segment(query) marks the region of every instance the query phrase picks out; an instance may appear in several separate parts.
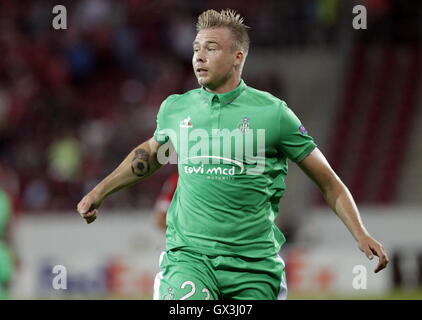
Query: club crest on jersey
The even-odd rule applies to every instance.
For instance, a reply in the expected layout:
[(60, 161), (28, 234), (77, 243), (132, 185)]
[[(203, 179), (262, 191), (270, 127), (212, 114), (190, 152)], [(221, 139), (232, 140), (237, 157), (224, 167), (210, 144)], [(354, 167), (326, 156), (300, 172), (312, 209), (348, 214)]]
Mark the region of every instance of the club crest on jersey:
[(246, 132), (251, 129), (249, 119), (248, 117), (243, 117), (242, 121), (239, 126), (239, 128), (238, 126), (239, 130), (243, 133), (247, 133)]
[(187, 118), (186, 118), (182, 121), (180, 121), (180, 127), (183, 128), (191, 128), (192, 126), (191, 121), (190, 123), (191, 119), (189, 115)]

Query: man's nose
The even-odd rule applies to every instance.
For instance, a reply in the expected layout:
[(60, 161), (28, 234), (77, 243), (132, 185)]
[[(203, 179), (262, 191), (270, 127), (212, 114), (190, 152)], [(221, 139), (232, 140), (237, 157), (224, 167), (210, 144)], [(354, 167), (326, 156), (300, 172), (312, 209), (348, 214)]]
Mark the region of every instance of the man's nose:
[(195, 56), (195, 60), (198, 62), (205, 62), (206, 60), (206, 58), (202, 50), (200, 50), (196, 52)]

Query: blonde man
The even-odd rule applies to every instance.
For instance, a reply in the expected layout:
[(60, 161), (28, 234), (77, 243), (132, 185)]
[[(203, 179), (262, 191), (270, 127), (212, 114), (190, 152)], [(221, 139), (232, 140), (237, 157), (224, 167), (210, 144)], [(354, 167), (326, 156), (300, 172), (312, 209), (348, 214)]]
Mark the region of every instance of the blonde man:
[(100, 205), (106, 196), (153, 174), (163, 163), (160, 158), (165, 153), (159, 148), (171, 143), (178, 155), (179, 182), (167, 216), (166, 249), (160, 260), (161, 272), (157, 274), (154, 289), (154, 299), (285, 299), (287, 294), (284, 264), (278, 253), (285, 239), (273, 221), (278, 214), (278, 203), (284, 192), (288, 158), (296, 163), (320, 188), (328, 204), (349, 229), (362, 251), (371, 259), (375, 255), (380, 258), (375, 273), (387, 266), (388, 259), (381, 244), (371, 237), (363, 225), (357, 208), (349, 191), (334, 172), (300, 121), (284, 102), (268, 93), (247, 86), (241, 78), (242, 69), (249, 50), (249, 38), (242, 18), (232, 10), (207, 10), (198, 17), (197, 34), (193, 42), (193, 70), (201, 87), (179, 95), (171, 95), (162, 103), (157, 118), (157, 127), (153, 137), (133, 150), (119, 166), (82, 199), (78, 206), (79, 213), (89, 223), (95, 220)]

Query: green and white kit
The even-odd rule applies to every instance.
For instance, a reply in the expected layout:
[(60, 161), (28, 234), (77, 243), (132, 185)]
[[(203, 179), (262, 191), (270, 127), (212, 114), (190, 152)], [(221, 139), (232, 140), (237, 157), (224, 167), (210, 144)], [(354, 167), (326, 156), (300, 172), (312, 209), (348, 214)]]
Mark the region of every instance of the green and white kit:
[[(202, 88), (192, 90), (180, 95), (171, 95), (162, 104), (159, 110), (154, 138), (161, 144), (171, 143), (177, 152), (179, 177), (178, 185), (167, 215), (166, 250), (160, 265), (162, 271), (157, 275), (155, 283), (155, 299), (181, 298), (206, 299), (273, 299), (284, 297), (285, 283), (284, 264), (278, 254), (285, 238), (274, 222), (278, 212), (279, 202), (285, 191), (285, 179), (288, 169), (288, 159), (299, 163), (317, 146), (294, 113), (288, 108), (285, 102), (268, 93), (246, 86), (243, 79), (235, 90), (222, 94), (213, 94)], [(195, 293), (189, 296), (194, 285)]]

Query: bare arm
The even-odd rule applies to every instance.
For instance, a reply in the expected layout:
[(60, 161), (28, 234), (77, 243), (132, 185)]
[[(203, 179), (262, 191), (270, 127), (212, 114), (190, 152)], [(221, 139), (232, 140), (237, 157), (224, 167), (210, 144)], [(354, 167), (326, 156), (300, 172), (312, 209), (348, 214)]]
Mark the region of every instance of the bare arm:
[(332, 169), (323, 154), (317, 148), (313, 152), (298, 164), (301, 169), (315, 182), (321, 191), (325, 200), (330, 207), (344, 223), (355, 239), (358, 243), (360, 250), (364, 252), (370, 260), (374, 254), (379, 257), (379, 263), (375, 270), (377, 272), (385, 268), (388, 263), (388, 258), (382, 245), (370, 236), (363, 224), (357, 207), (351, 194), (344, 184)]
[(96, 218), (99, 208), (103, 200), (109, 195), (121, 189), (131, 185), (151, 175), (161, 167), (161, 165), (157, 160), (157, 153), (160, 145), (157, 143), (153, 137), (132, 150), (125, 159), (121, 162), (119, 166), (104, 179), (78, 203), (77, 208), (80, 215), (89, 223), (93, 222)]

